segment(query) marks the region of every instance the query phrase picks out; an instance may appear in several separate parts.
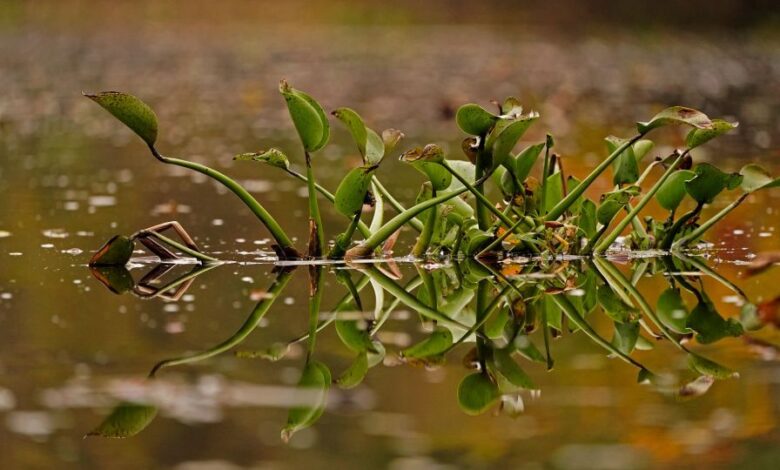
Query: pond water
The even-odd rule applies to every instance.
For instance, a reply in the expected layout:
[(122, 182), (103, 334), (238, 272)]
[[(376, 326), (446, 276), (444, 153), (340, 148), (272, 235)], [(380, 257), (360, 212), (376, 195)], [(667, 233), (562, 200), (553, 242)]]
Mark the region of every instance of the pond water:
[[(520, 260), (495, 266), (498, 275), (480, 277), (469, 263), (439, 260), (416, 264), (407, 259), (355, 266), (325, 265), (319, 321), (334, 320), (334, 307), (350, 293), (337, 277), (347, 273), (362, 288), (361, 307), (346, 305), (340, 318), (379, 327), (373, 336), (386, 351), (354, 389), (332, 385), (326, 395), (294, 388), (307, 361), (309, 268), (275, 265), (268, 234), (234, 196), (199, 175), (157, 163), (135, 137), (79, 94), (82, 90), (123, 89), (142, 97), (158, 110), (162, 152), (209, 164), (236, 177), (274, 214), (302, 247), (307, 233), (305, 187), (270, 168), (230, 159), (236, 153), (279, 145), (300, 168), (301, 155), (276, 86), (281, 77), (316, 96), (329, 108), (353, 106), (376, 128), (397, 127), (405, 132), (404, 148), (433, 141), (457, 150), (460, 138), (451, 113), (460, 103), (515, 95), (543, 116), (523, 140), (537, 143), (548, 129), (555, 135), (569, 173), (583, 175), (606, 155), (603, 136), (621, 135), (665, 105), (682, 104), (741, 121), (738, 132), (695, 154), (735, 172), (745, 163), (758, 160), (778, 174), (780, 51), (773, 37), (617, 33), (576, 38), (537, 37), (519, 29), (473, 24), (453, 26), (312, 24), (308, 26), (215, 22), (172, 21), (165, 10), (148, 12), (150, 21), (128, 20), (104, 4), (98, 10), (71, 17), (54, 6), (40, 11), (8, 8), (0, 32), (0, 416), (0, 467), (5, 468), (411, 468), (577, 468), (726, 467), (775, 468), (780, 457), (780, 387), (777, 265), (751, 275), (757, 255), (778, 250), (780, 189), (756, 194), (707, 235), (713, 246), (686, 259), (612, 257), (594, 264), (583, 260)], [(735, 325), (745, 304), (756, 304), (765, 328), (703, 344), (692, 337), (683, 346), (740, 374), (711, 384), (702, 378), (680, 397), (680, 387), (694, 379), (686, 352), (647, 333), (669, 330), (640, 309), (646, 343), (631, 356), (659, 376), (652, 384), (637, 384), (637, 367), (610, 353), (562, 310), (561, 298), (585, 315), (596, 334), (611, 342), (615, 325), (595, 287), (613, 285), (619, 278), (637, 287), (631, 303), (645, 299), (654, 315), (660, 297), (672, 286), (680, 287), (687, 311), (706, 303), (711, 336)], [(226, 262), (206, 270), (180, 262), (136, 292), (113, 293), (100, 279), (126, 279), (127, 273), (92, 273), (86, 263), (106, 239), (169, 220), (178, 220), (206, 251)], [(506, 402), (474, 417), (459, 406), (459, 383), (479, 365), (485, 367), (509, 338), (547, 358), (539, 308), (548, 308), (555, 328), (548, 341), (555, 367), (515, 354), (534, 389), (508, 392)], [(485, 313), (475, 298), (481, 288), (497, 308), (481, 328), (441, 359), (401, 359), (400, 352), (432, 335), (430, 297), (458, 324), (448, 331), (456, 340)], [(118, 403), (154, 405), (156, 416), (139, 434), (125, 439), (81, 438), (98, 426)], [(315, 168), (324, 186), (334, 188), (345, 171), (360, 160), (345, 131), (336, 128), (332, 145), (316, 156)], [(330, 322), (317, 336), (313, 357), (338, 378), (358, 357)], [(405, 205), (414, 200), (421, 178), (404, 164), (391, 160), (379, 172)], [(211, 349), (242, 329), (250, 334), (221, 354), (148, 373), (160, 361)], [(290, 406), (323, 404), (323, 415), (283, 441)], [(140, 251), (128, 268), (136, 284), (161, 264)], [(346, 220), (328, 208), (323, 217), (330, 237), (342, 229)], [(658, 133), (658, 154), (682, 143), (680, 133)], [(277, 362), (261, 358), (259, 352), (298, 339)], [(404, 255), (415, 236), (404, 231), (395, 252)], [(523, 325), (521, 333), (501, 326), (510, 312)], [(190, 279), (154, 296), (155, 289), (190, 273)], [(130, 417), (150, 418), (151, 408), (125, 408)], [(521, 293), (533, 301), (513, 302)], [(377, 291), (383, 302), (375, 313)]]

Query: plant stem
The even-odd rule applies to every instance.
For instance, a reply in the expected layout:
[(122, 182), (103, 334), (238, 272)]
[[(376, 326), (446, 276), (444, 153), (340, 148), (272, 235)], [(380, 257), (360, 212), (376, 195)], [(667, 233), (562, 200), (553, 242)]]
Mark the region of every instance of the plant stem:
[[(480, 230), (487, 230), (490, 225), (490, 220), (488, 215), (486, 209), (492, 208), (494, 213), (504, 214), (499, 211), (497, 211), (493, 205), (484, 195), (484, 184), (480, 183), (474, 186), (474, 193), (477, 198), (476, 210), (478, 226)], [(484, 144), (485, 136), (480, 136), (480, 142), (476, 160), (475, 178), (480, 179), (483, 177), (486, 170), (486, 160), (488, 156), (484, 149)], [(459, 180), (465, 184), (465, 180), (461, 178), (457, 175)], [(444, 166), (449, 169), (449, 165), (443, 162)], [(454, 174), (456, 173), (449, 170)]]
[(672, 245), (672, 249), (676, 249), (684, 246), (696, 240), (700, 237), (716, 223), (726, 216), (730, 212), (740, 205), (747, 197), (751, 193), (743, 193), (740, 197), (727, 206), (715, 215), (703, 223), (696, 229), (687, 235), (679, 239)]
[(686, 152), (679, 156), (675, 160), (659, 179), (642, 198), (637, 205), (629, 212), (627, 216), (622, 219), (615, 228), (595, 249), (595, 253), (601, 253), (611, 246), (611, 245), (628, 225), (637, 215), (651, 200), (666, 180), (676, 171), (678, 166), (681, 164)]
[(688, 221), (700, 213), (703, 207), (703, 203), (698, 203), (696, 207), (681, 217), (670, 227), (661, 243), (660, 248), (666, 250), (670, 249), (674, 243), (674, 238), (677, 234)]
[(307, 253), (308, 257), (316, 258), (322, 256), (322, 250), (325, 244), (325, 239), (321, 216), (318, 204), (314, 177), (310, 154), (305, 150), (305, 158), (307, 174), (307, 180), (309, 207), (310, 235)]
[[(427, 219), (422, 231), (419, 236), (415, 245), (412, 251), (412, 256), (419, 258), (425, 255), (429, 247), (435, 228), (438, 216), (438, 206), (435, 206), (427, 210)], [(432, 189), (431, 197), (436, 198), (436, 190)]]
[(210, 263), (219, 262), (218, 259), (204, 254), (196, 250), (190, 248), (157, 232), (145, 232), (155, 237), (174, 248), (197, 259), (202, 262)]
[[(374, 183), (379, 191), (387, 200), (394, 209), (400, 213), (407, 211), (402, 204), (394, 198), (392, 194), (384, 187), (376, 176), (373, 176), (372, 182)], [(416, 231), (421, 232), (423, 229), (423, 224), (418, 218), (412, 218), (409, 223)]]
[[(467, 190), (474, 194), (478, 201), (478, 223), (479, 221), (479, 207), (485, 207), (491, 212), (508, 228), (513, 226), (514, 222), (510, 219), (502, 212), (496, 208), (490, 200), (486, 198), (479, 188), (482, 186), (485, 179), (485, 175), (479, 178), (477, 184), (472, 185), (445, 162), (441, 163), (450, 173), (464, 185)], [(490, 225), (488, 221), (484, 229), (480, 223), (480, 229), (484, 230)]]
[(309, 299), (309, 335), (307, 349), (307, 355), (306, 362), (308, 363), (313, 355), (316, 339), (316, 334), (318, 329), (320, 308), (323, 293), (322, 284), (323, 271), (322, 266), (311, 266), (309, 269), (310, 282)]
[(595, 180), (600, 174), (604, 172), (619, 155), (643, 136), (645, 134), (639, 134), (619, 146), (604, 160), (575, 188), (563, 199), (546, 214), (544, 218), (545, 221), (554, 221), (564, 213), (584, 192)]
[(279, 249), (277, 253), (280, 257), (291, 258), (296, 258), (300, 256), (290, 239), (278, 223), (264, 207), (244, 188), (234, 180), (224, 174), (204, 165), (188, 161), (175, 158), (166, 157), (160, 154), (154, 146), (149, 146), (152, 153), (157, 159), (164, 163), (175, 165), (190, 169), (205, 175), (219, 182), (240, 198), (266, 227), (274, 238)]

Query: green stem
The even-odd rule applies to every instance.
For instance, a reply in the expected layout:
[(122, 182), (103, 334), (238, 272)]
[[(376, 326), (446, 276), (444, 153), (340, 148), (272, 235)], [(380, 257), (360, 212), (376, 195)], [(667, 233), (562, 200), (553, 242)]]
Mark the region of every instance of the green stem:
[[(422, 230), (412, 251), (412, 256), (419, 258), (425, 255), (429, 247), (436, 225), (438, 214), (438, 207), (433, 207), (428, 210), (426, 222)], [(433, 188), (431, 195), (432, 199), (436, 197), (436, 190)]]
[(336, 237), (335, 243), (328, 256), (331, 259), (341, 259), (349, 246), (353, 237), (354, 233), (360, 222), (362, 212), (361, 208), (353, 217), (346, 231)]
[(204, 254), (196, 250), (190, 248), (157, 232), (146, 232), (142, 231), (141, 234), (146, 233), (157, 238), (163, 242), (182, 252), (195, 258), (202, 262), (210, 263), (219, 262), (218, 259)]
[(584, 192), (595, 180), (602, 173), (610, 166), (613, 161), (617, 159), (620, 154), (642, 137), (645, 134), (640, 134), (625, 142), (619, 146), (604, 160), (578, 185), (563, 199), (546, 214), (544, 218), (545, 221), (554, 221), (564, 213)]
[(546, 211), (546, 203), (547, 183), (547, 179), (549, 171), (549, 159), (550, 148), (549, 144), (550, 140), (549, 138), (545, 147), (545, 154), (543, 164), (541, 183), (540, 192), (540, 212), (543, 216)]
[(240, 198), (266, 227), (274, 238), (280, 250), (277, 254), (287, 257), (298, 258), (299, 254), (290, 239), (278, 223), (264, 207), (244, 188), (234, 180), (224, 174), (204, 165), (184, 160), (162, 156), (153, 146), (149, 147), (155, 157), (162, 162), (190, 169), (205, 175), (219, 182)]
[(703, 207), (703, 203), (698, 203), (696, 207), (681, 217), (670, 227), (661, 243), (660, 248), (666, 250), (670, 249), (673, 245), (674, 239), (677, 234), (688, 221), (699, 214)]
[[(484, 195), (484, 183), (480, 183), (474, 186), (474, 194), (477, 198), (476, 211), (479, 230), (487, 230), (490, 225), (490, 219), (485, 209), (494, 208), (492, 212), (504, 215), (499, 211), (497, 211), (493, 205)], [(477, 180), (482, 178), (487, 168), (485, 162), (488, 156), (485, 152), (483, 143), (486, 138), (481, 135), (479, 149), (477, 153), (475, 173)], [(444, 166), (450, 171), (455, 174), (445, 162), (443, 162)], [(465, 180), (458, 175), (458, 179), (465, 184)]]
[(310, 236), (307, 256), (316, 258), (322, 256), (322, 250), (325, 245), (325, 237), (317, 199), (314, 174), (311, 162), (311, 157), (308, 152), (305, 152), (305, 158), (306, 162), (308, 195), (309, 205), (309, 214), (310, 224), (314, 224), (310, 229)]
[(307, 357), (306, 362), (309, 362), (313, 354), (316, 341), (316, 334), (318, 330), (320, 308), (322, 297), (322, 279), (324, 271), (321, 266), (313, 266), (309, 268), (310, 284), (309, 309), (309, 339), (307, 347)]
[(200, 361), (220, 354), (232, 348), (242, 342), (251, 332), (255, 330), (258, 324), (269, 310), (286, 286), (291, 277), (292, 271), (287, 269), (280, 272), (267, 292), (270, 295), (258, 302), (252, 312), (241, 327), (231, 337), (215, 346), (205, 351), (177, 358), (165, 360), (158, 363), (154, 366), (149, 374), (151, 378), (161, 369), (167, 367)]
[[(491, 212), (508, 228), (513, 226), (513, 221), (507, 217), (504, 213), (496, 208), (490, 200), (486, 198), (479, 188), (481, 188), (484, 182), (485, 176), (480, 177), (476, 184), (472, 185), (444, 161), (440, 164), (445, 167), (451, 174), (463, 184), (463, 186), (475, 196), (478, 202), (478, 222), (480, 222), (479, 218), (479, 207), (483, 207), (488, 209)], [(488, 221), (484, 226), (480, 223), (480, 229), (484, 230), (490, 225)]]
[(611, 245), (629, 224), (638, 214), (652, 199), (663, 184), (676, 170), (681, 163), (687, 151), (679, 156), (670, 166), (659, 179), (642, 198), (637, 205), (629, 212), (627, 216), (622, 219), (615, 228), (595, 249), (595, 253), (601, 253), (611, 246)]
[(723, 209), (714, 216), (703, 223), (696, 229), (687, 235), (676, 241), (672, 246), (673, 249), (677, 249), (697, 240), (699, 238), (716, 223), (725, 217), (730, 212), (740, 205), (747, 197), (751, 193), (743, 193), (741, 196)]
[[(407, 209), (398, 201), (393, 196), (381, 183), (377, 177), (373, 176), (372, 182), (374, 183), (379, 191), (387, 200), (394, 209), (400, 213), (404, 213)], [(421, 232), (423, 229), (423, 224), (418, 218), (412, 218), (409, 223), (417, 232)]]

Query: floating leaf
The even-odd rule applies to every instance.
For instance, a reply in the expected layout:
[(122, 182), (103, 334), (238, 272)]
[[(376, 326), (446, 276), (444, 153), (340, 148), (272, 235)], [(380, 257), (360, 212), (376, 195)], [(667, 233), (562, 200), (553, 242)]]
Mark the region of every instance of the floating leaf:
[(688, 360), (689, 366), (695, 371), (703, 375), (713, 377), (716, 379), (727, 379), (736, 377), (739, 375), (730, 369), (715, 362), (693, 353), (689, 353)]
[(696, 129), (691, 130), (686, 137), (686, 146), (690, 149), (700, 146), (710, 140), (728, 132), (738, 126), (738, 123), (732, 123), (719, 119), (713, 119), (711, 122), (712, 124), (710, 128)]
[(690, 330), (686, 327), (687, 322), (688, 312), (679, 290), (679, 289), (668, 288), (659, 297), (657, 303), (657, 315), (662, 323), (668, 328), (677, 333), (682, 334), (687, 334)]
[(116, 235), (103, 245), (92, 257), (89, 262), (89, 266), (125, 266), (131, 257), (134, 249), (134, 244), (132, 240), (122, 235)]
[(703, 301), (698, 303), (688, 317), (686, 326), (697, 333), (697, 340), (703, 344), (708, 344), (729, 336), (738, 337), (743, 333), (743, 329), (740, 323), (733, 319), (725, 319), (719, 315), (710, 302)]
[(530, 377), (522, 369), (512, 357), (508, 351), (504, 349), (495, 349), (493, 352), (493, 361), (496, 371), (505, 379), (514, 386), (525, 389), (535, 389), (536, 387)]
[(287, 443), (294, 433), (302, 429), (309, 427), (319, 419), (324, 411), (328, 391), (331, 381), (331, 374), (327, 366), (317, 361), (311, 361), (305, 366), (298, 384), (298, 388), (303, 390), (315, 392), (315, 398), (311, 404), (307, 406), (299, 406), (289, 410), (287, 423), (281, 433), (282, 439)]
[(450, 330), (442, 327), (437, 327), (427, 338), (422, 341), (403, 350), (400, 354), (406, 358), (420, 358), (436, 356), (446, 351), (453, 344), (453, 338)]
[(355, 387), (362, 382), (366, 375), (369, 367), (367, 353), (365, 352), (360, 352), (350, 366), (342, 374), (336, 381), (336, 384), (343, 389), (350, 389)]
[(274, 167), (285, 170), (289, 169), (290, 164), (286, 155), (278, 149), (272, 148), (267, 150), (254, 153), (243, 153), (235, 156), (233, 160), (249, 160), (262, 162)]
[(713, 165), (706, 163), (699, 163), (695, 169), (695, 176), (691, 179), (685, 182), (686, 191), (698, 202), (703, 204), (707, 204), (711, 203), (717, 195), (725, 189), (733, 189), (738, 186), (742, 180), (742, 176), (737, 174), (728, 174), (723, 172)]
[(96, 428), (88, 433), (86, 436), (95, 436), (109, 438), (126, 438), (134, 436), (143, 430), (153, 421), (157, 414), (157, 408), (150, 405), (128, 402), (124, 402), (115, 407), (109, 416)]
[(110, 91), (93, 94), (84, 93), (84, 96), (94, 101), (109, 112), (128, 127), (146, 142), (150, 147), (155, 144), (158, 132), (158, 124), (157, 117), (153, 110), (145, 103), (136, 97), (126, 93)]
[(476, 104), (471, 103), (461, 106), (456, 113), (456, 122), (459, 128), (468, 134), (476, 136), (483, 136), (491, 129), (498, 119), (498, 117)]
[(361, 210), (365, 202), (367, 193), (371, 183), (373, 172), (362, 167), (358, 167), (353, 169), (343, 178), (336, 191), (335, 196), (335, 207), (338, 212), (349, 217), (353, 216)]
[(615, 321), (622, 323), (628, 322), (633, 320), (637, 317), (637, 312), (636, 308), (625, 303), (621, 299), (608, 285), (604, 284), (598, 288), (597, 293), (598, 302), (602, 307), (607, 315)]
[(458, 390), (458, 399), (460, 407), (466, 414), (473, 415), (477, 415), (485, 411), (498, 401), (500, 397), (500, 393), (497, 386), (487, 374), (480, 373), (476, 373), (467, 376), (461, 381)]
[(305, 93), (290, 87), (286, 81), (282, 80), (279, 89), (287, 104), (290, 115), (304, 147), (307, 152), (313, 152), (318, 150), (325, 146), (329, 138), (329, 125), (326, 114), (322, 108), (315, 100)]
[(643, 135), (653, 129), (668, 125), (688, 125), (697, 128), (708, 128), (712, 127), (712, 123), (708, 117), (703, 113), (697, 110), (691, 108), (680, 106), (676, 106), (664, 109), (647, 122), (641, 122), (637, 123), (637, 129)]
[(695, 177), (695, 173), (689, 170), (678, 170), (671, 174), (658, 190), (656, 194), (656, 199), (663, 208), (669, 211), (676, 210), (686, 194), (685, 182)]
[(739, 172), (742, 176), (741, 187), (743, 191), (750, 193), (765, 188), (780, 187), (780, 178), (774, 179), (772, 178), (767, 170), (759, 165), (755, 164), (747, 164)]
[(545, 143), (538, 143), (530, 146), (526, 148), (517, 155), (515, 159), (515, 177), (521, 182), (525, 181), (545, 146)]

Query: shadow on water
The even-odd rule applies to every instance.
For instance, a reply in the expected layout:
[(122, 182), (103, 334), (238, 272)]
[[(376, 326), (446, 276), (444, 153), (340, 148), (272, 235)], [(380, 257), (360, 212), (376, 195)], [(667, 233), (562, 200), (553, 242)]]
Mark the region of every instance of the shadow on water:
[[(402, 263), (403, 271), (393, 259), (367, 263), (296, 266), (277, 262), (272, 279), (239, 329), (220, 343), (157, 362), (150, 370), (147, 384), (172, 367), (192, 366), (224, 353), (249, 360), (279, 361), (296, 348), (304, 348), (297, 387), (263, 387), (263, 405), (290, 408), (286, 424), (280, 424), (282, 438), (286, 441), (298, 430), (313, 426), (328, 408), (330, 388), (349, 389), (357, 387), (376, 365), (409, 365), (434, 369), (449, 361), (458, 347), (464, 353), (462, 378), (454, 394), (463, 413), (475, 415), (494, 410), (515, 418), (524, 412), (524, 399), (544, 393), (524, 370), (528, 363), (538, 362), (554, 373), (556, 340), (575, 335), (585, 336), (605, 354), (634, 369), (639, 384), (680, 400), (703, 396), (717, 381), (738, 378), (737, 372), (708, 358), (705, 346), (729, 337), (742, 337), (751, 342), (750, 331), (763, 327), (760, 310), (739, 287), (710, 268), (704, 256), (666, 256), (631, 259), (622, 266), (608, 258), (556, 259), (523, 264), (508, 262), (483, 263), (471, 259), (438, 263)], [(125, 267), (91, 267), (92, 274), (115, 294), (129, 293), (144, 298), (179, 299), (199, 275), (226, 266), (217, 264), (189, 266), (160, 262), (136, 281)], [(308, 328), (295, 338), (267, 338), (268, 347), (260, 350), (240, 350), (243, 341), (253, 333), (283, 295), (293, 275), (308, 277)], [(158, 404), (152, 395), (121, 404), (87, 436), (130, 437), (142, 431), (155, 419)], [(382, 341), (382, 329), (403, 307), (413, 312), (425, 336), (408, 347), (393, 349)], [(317, 334), (332, 327), (353, 360), (344, 370), (334, 371), (316, 356)], [(635, 358), (636, 352), (653, 350), (661, 343), (671, 344), (677, 352), (655, 351), (659, 354), (675, 354), (686, 358), (689, 371), (680, 373), (651, 369)], [(739, 320), (722, 316), (705, 290), (704, 277), (710, 277), (733, 292), (742, 306)], [(327, 276), (341, 284), (344, 296), (329, 308), (321, 308), (323, 279)], [(650, 298), (638, 288), (640, 279), (662, 278), (667, 287)]]

